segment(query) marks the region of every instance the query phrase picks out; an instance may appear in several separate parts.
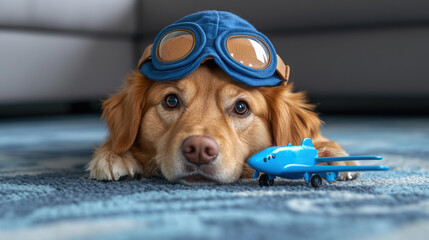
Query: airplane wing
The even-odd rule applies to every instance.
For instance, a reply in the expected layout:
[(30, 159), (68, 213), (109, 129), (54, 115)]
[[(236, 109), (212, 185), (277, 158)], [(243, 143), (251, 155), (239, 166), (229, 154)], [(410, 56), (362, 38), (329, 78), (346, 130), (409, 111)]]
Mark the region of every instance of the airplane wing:
[(343, 161), (347, 161), (364, 160), (380, 160), (384, 157), (378, 156), (345, 156), (343, 157), (315, 157), (316, 163), (316, 164), (330, 162)]
[(288, 165), (290, 166), (286, 166), (283, 170), (282, 173), (286, 174), (297, 173), (316, 173), (337, 172), (354, 172), (359, 171), (357, 172), (364, 171), (385, 171), (390, 169), (389, 167), (385, 166), (328, 166), (324, 165), (318, 166), (319, 165), (314, 166), (298, 165)]

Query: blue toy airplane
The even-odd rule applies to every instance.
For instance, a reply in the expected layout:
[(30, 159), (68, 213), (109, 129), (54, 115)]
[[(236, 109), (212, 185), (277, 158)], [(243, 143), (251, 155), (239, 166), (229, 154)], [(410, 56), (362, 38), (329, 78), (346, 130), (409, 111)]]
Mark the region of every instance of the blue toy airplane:
[[(255, 171), (253, 178), (259, 178), (259, 186), (273, 186), (276, 176), (289, 179), (299, 179), (304, 178), (306, 182), (311, 181), (311, 185), (317, 189), (322, 183), (322, 177), (329, 181), (333, 181), (338, 177), (340, 172), (367, 171), (385, 171), (390, 169), (386, 166), (347, 166), (325, 165), (316, 165), (322, 163), (341, 161), (368, 160), (382, 160), (381, 156), (359, 156), (337, 157), (318, 157), (317, 149), (313, 147), (312, 139), (308, 138), (304, 138), (301, 145), (295, 146), (290, 145), (277, 147), (270, 147), (256, 154), (249, 158), (248, 163)], [(261, 171), (264, 173), (259, 177)]]

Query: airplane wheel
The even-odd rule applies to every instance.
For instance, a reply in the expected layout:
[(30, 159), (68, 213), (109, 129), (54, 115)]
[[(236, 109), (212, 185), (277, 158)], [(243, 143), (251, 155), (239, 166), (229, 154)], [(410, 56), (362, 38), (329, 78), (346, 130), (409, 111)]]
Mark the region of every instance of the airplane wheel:
[(267, 186), (269, 186), (268, 179), (268, 175), (266, 174), (262, 174), (259, 178), (259, 183), (260, 187)]
[(319, 188), (322, 184), (322, 178), (318, 175), (313, 175), (311, 178), (311, 185), (315, 188)]

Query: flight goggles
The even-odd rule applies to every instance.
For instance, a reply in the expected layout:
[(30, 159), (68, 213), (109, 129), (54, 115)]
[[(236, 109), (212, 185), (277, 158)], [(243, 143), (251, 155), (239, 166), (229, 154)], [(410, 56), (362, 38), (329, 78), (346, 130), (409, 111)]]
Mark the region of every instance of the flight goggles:
[(201, 63), (209, 59), (213, 59), (217, 65), (235, 81), (252, 86), (276, 86), (287, 83), (289, 72), (289, 68), (276, 53), (272, 44), (266, 36), (259, 32), (249, 23), (243, 19), (231, 13), (215, 11), (202, 11), (188, 16), (165, 28), (157, 36), (153, 44), (146, 48), (138, 66), (142, 74), (155, 81), (169, 81), (183, 78), (199, 67)]

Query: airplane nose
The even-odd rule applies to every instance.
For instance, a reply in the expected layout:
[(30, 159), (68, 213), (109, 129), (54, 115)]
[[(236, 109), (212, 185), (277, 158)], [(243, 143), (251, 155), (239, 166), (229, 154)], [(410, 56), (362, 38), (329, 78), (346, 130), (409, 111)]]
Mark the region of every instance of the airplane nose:
[(255, 156), (250, 157), (248, 160), (248, 165), (253, 168), (255, 168), (257, 164), (258, 160), (258, 157), (254, 155)]

